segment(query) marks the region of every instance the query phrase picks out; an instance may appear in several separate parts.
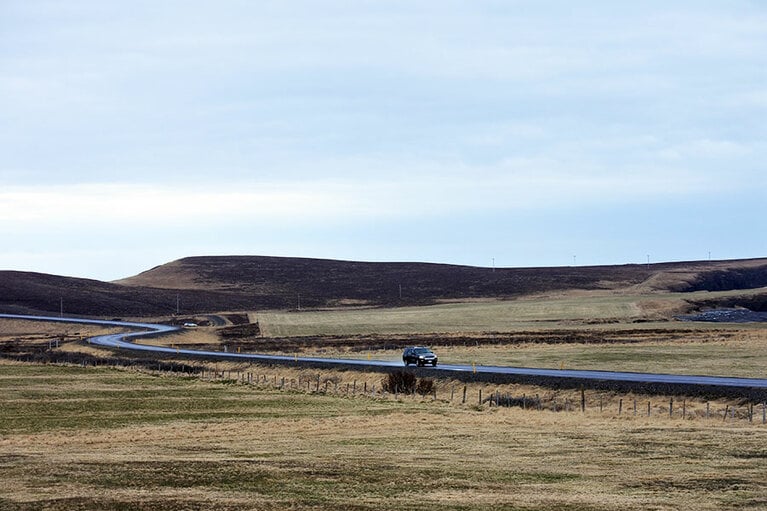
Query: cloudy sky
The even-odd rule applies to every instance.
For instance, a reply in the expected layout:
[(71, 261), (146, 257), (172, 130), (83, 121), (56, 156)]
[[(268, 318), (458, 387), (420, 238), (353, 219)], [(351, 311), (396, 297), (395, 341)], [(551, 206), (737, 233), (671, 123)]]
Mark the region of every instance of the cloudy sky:
[(755, 0), (648, 2), (479, 0), (475, 1), (181, 0), (106, 2), (99, 0), (3, 0), (0, 5), (0, 267), (112, 280), (179, 258), (194, 255), (253, 254), (383, 261), (425, 261), (488, 266), (545, 266), (639, 263), (648, 261), (767, 257), (767, 4)]

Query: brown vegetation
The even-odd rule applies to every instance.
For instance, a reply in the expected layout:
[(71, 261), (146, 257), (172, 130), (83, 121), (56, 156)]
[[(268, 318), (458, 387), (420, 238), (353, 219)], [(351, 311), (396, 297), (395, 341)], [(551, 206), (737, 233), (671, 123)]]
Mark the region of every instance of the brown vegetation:
[(429, 304), (447, 300), (466, 300), (480, 298), (511, 298), (564, 290), (609, 290), (632, 289), (644, 292), (743, 289), (767, 286), (767, 259), (581, 267), (515, 268), (490, 268), (424, 263), (374, 263), (292, 258), (245, 256), (185, 258), (114, 283), (33, 273), (8, 271), (0, 272), (0, 311), (14, 313), (60, 313), (62, 297), (65, 313), (70, 314), (100, 316), (155, 316), (175, 313), (178, 306), (181, 313), (190, 314), (231, 310), (286, 309), (330, 307), (388, 306)]
[[(287, 380), (310, 383), (309, 393), (288, 385), (279, 391), (280, 376), (270, 368), (250, 367), (261, 384), (241, 385), (226, 376), (227, 368), (218, 368), (219, 377), (204, 380), (121, 370), (4, 364), (0, 373), (0, 482), (0, 510), (160, 510), (347, 509), (462, 509), (586, 510), (757, 509), (765, 507), (765, 446), (767, 431), (759, 419), (749, 423), (740, 405), (736, 416), (723, 419), (720, 411), (731, 403), (710, 403), (711, 416), (706, 418), (706, 402), (672, 402), (674, 414), (669, 416), (669, 399), (652, 400), (650, 417), (645, 414), (648, 401), (640, 397), (636, 414), (632, 396), (587, 394), (587, 411), (579, 411), (579, 392), (548, 393), (532, 398), (540, 390), (517, 386), (508, 390), (525, 404), (509, 408), (479, 404), (478, 391), (490, 397), (496, 387), (471, 387), (466, 404), (462, 402), (462, 388), (438, 387), (436, 395), (377, 398), (362, 394), (363, 380), (356, 381), (357, 393), (345, 392), (355, 375), (342, 373), (330, 378), (296, 371)], [(314, 381), (321, 381), (321, 392), (314, 392)]]

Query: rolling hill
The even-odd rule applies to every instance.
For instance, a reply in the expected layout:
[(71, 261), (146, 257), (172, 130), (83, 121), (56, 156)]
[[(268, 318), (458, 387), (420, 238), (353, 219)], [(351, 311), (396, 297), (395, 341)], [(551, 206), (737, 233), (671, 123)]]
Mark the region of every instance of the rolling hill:
[(63, 298), (64, 313), (97, 316), (153, 316), (174, 314), (178, 302), (181, 313), (198, 313), (231, 310), (276, 309), (303, 307), (349, 306), (354, 305), (387, 306), (427, 304), (437, 301), (485, 298), (511, 298), (547, 292), (571, 290), (613, 290), (630, 289), (636, 292), (649, 292), (748, 289), (767, 286), (767, 259), (665, 263), (646, 265), (528, 268), (489, 268), (427, 263), (361, 262), (315, 259), (254, 256), (209, 256), (185, 258), (159, 266), (135, 276), (110, 283), (93, 280), (24, 272), (0, 271), (0, 311), (12, 313), (59, 313)]

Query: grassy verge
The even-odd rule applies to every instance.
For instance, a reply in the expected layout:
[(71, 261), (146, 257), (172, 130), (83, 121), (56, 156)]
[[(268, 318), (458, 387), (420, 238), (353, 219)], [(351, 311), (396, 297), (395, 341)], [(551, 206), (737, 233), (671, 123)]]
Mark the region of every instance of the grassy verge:
[(440, 401), (382, 400), (301, 393), (104, 369), (0, 364), (0, 506), (2, 510), (62, 509), (99, 510), (394, 509), (519, 509), (534, 510), (757, 509), (766, 506), (767, 430), (761, 424), (557, 413), (451, 405)]

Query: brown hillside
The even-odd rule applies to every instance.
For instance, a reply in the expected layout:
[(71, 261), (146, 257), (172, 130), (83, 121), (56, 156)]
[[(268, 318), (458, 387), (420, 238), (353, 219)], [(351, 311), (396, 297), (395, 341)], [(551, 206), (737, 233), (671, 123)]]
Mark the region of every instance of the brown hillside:
[(182, 313), (224, 310), (231, 308), (247, 308), (253, 305), (241, 296), (198, 290), (177, 290), (123, 286), (94, 280), (27, 272), (0, 271), (0, 312), (5, 313), (42, 315), (59, 315), (63, 304), (63, 312), (67, 315), (92, 316), (146, 316), (169, 315), (175, 312), (178, 302)]
[[(128, 317), (170, 315), (176, 311), (177, 298), (182, 314), (240, 310), (295, 308), (300, 300), (302, 307), (318, 307), (344, 305), (363, 305), (387, 306), (425, 304), (445, 299), (509, 298), (560, 290), (628, 289), (643, 292), (748, 289), (767, 286), (767, 259), (610, 266), (541, 268), (489, 268), (423, 263), (379, 263), (249, 256), (191, 257), (160, 266), (136, 276), (114, 283), (26, 272), (0, 271), (0, 312), (59, 315), (62, 297), (65, 315)], [(751, 302), (725, 304), (752, 306)]]
[(746, 289), (767, 285), (767, 259), (731, 261), (684, 262), (647, 265), (529, 268), (490, 268), (424, 263), (378, 263), (312, 259), (247, 256), (219, 256), (215, 257), (190, 257), (161, 266), (119, 282), (124, 285), (181, 289), (204, 289), (230, 293), (244, 293), (248, 295), (281, 297), (286, 303), (296, 304), (299, 298), (304, 306), (320, 306), (347, 303), (361, 303), (390, 305), (404, 303), (428, 303), (434, 300), (497, 297), (513, 297), (557, 290), (584, 289), (620, 289), (632, 287), (640, 291), (676, 291)]

